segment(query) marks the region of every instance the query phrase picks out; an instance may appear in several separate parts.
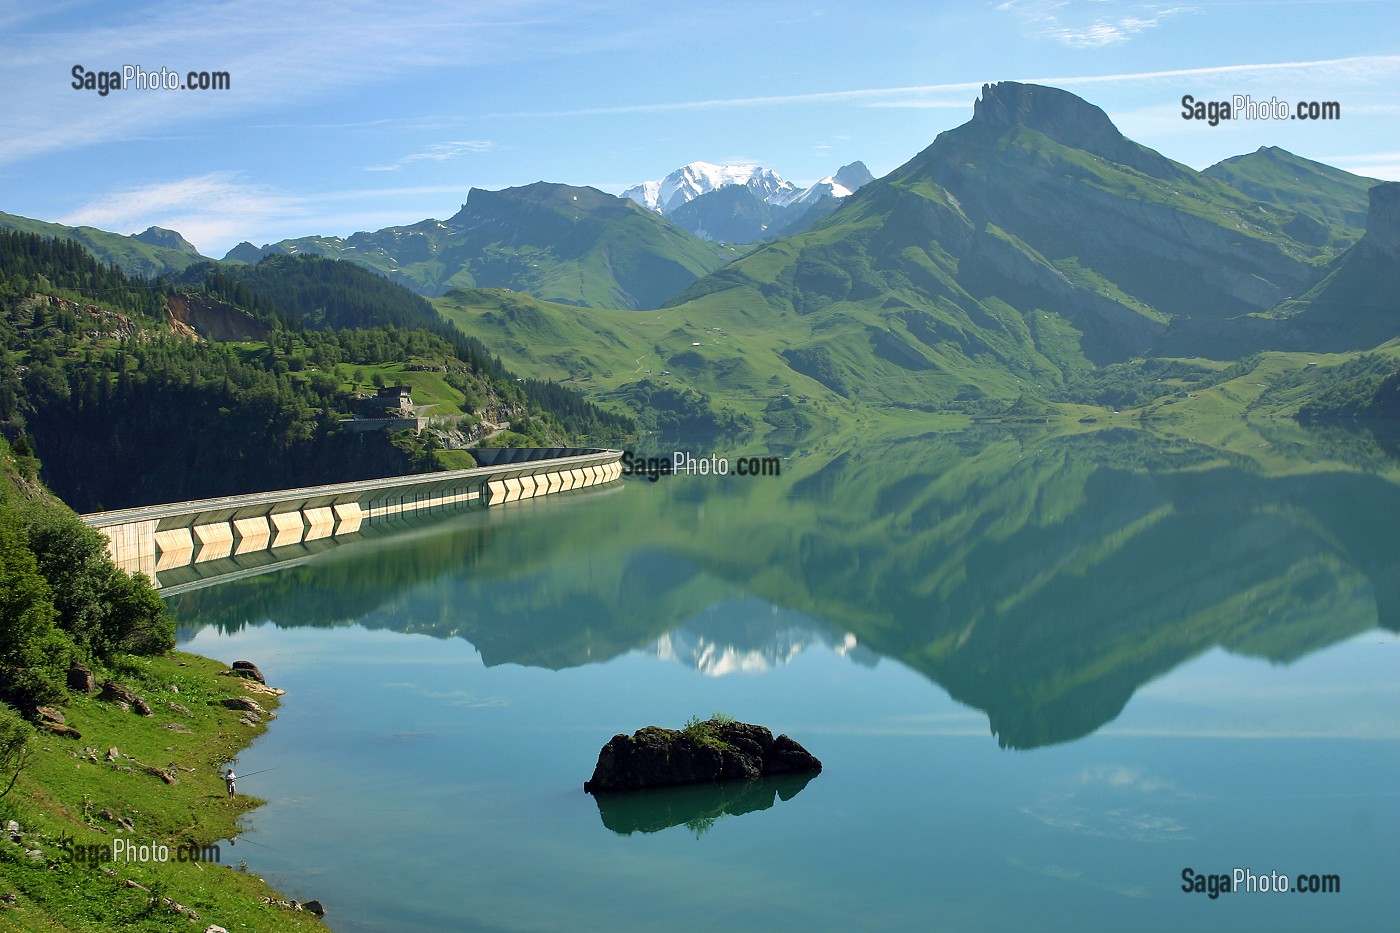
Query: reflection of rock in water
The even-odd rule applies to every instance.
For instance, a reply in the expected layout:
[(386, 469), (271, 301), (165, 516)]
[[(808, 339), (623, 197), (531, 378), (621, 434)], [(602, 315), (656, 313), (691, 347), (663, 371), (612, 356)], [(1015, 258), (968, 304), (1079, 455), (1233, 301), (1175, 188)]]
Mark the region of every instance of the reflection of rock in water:
[(617, 834), (629, 835), (635, 832), (653, 833), (683, 824), (699, 838), (723, 816), (744, 814), (771, 808), (779, 798), (785, 801), (793, 799), (816, 774), (803, 773), (755, 779), (751, 781), (703, 784), (614, 793), (599, 793), (594, 795), (603, 825)]

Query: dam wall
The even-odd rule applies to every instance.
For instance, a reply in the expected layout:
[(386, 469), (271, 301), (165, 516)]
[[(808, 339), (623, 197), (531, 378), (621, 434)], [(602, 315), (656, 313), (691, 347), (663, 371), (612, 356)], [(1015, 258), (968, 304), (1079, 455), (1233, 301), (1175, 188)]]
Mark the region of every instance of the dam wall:
[(509, 450), (484, 449), (472, 452), (483, 465), (474, 468), (158, 505), (83, 515), (81, 520), (107, 537), (112, 560), (125, 571), (145, 573), (160, 588), (162, 574), (179, 578), (181, 569), (212, 561), (248, 557), (359, 533), (377, 524), (412, 516), (500, 504), (609, 483), (621, 478), (620, 451), (576, 448), (533, 448)]

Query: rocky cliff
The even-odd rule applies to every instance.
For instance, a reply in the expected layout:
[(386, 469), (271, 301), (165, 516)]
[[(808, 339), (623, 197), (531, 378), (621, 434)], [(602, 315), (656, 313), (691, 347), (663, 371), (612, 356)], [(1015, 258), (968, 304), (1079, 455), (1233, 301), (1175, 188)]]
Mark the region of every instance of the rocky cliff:
[(1400, 182), (1382, 182), (1369, 190), (1370, 201), (1365, 235), (1361, 241), (1362, 247), (1371, 253), (1393, 259), (1400, 258)]
[(270, 332), (269, 326), (235, 305), (195, 293), (186, 293), (172, 296), (167, 300), (167, 315), (173, 330), (217, 341), (235, 341), (264, 340)]

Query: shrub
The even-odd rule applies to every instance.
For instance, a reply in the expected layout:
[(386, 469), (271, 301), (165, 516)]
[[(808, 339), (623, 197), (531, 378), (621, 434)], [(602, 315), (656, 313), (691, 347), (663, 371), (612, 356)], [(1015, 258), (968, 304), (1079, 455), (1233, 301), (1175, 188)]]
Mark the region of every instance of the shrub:
[(32, 734), (32, 728), (26, 723), (7, 706), (0, 704), (0, 784), (4, 785), (0, 792), (0, 798), (6, 796), (13, 788), (28, 761), (30, 750), (28, 741)]

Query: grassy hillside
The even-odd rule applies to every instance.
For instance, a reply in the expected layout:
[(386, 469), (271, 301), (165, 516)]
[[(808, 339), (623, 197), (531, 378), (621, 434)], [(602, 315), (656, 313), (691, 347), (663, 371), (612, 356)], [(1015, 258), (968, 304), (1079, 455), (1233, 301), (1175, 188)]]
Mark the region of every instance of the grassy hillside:
[[(0, 439), (0, 821), (14, 821), (0, 845), (0, 929), (45, 931), (188, 930), (195, 919), (243, 930), (323, 929), (313, 916), (268, 905), (278, 895), (247, 871), (233, 871), (233, 851), (214, 844), (237, 833), (238, 817), (261, 802), (254, 797), (227, 798), (217, 772), (266, 727), (266, 719), (223, 704), (247, 696), (270, 716), (279, 698), (247, 680), (218, 676), (222, 663), (172, 652), (174, 623), (144, 577), (130, 577), (107, 560), (105, 538), (87, 528), (37, 482), (38, 464), (22, 445), (13, 451)], [(207, 862), (113, 859), (114, 844), (195, 848)]]
[(1284, 224), (1282, 230), (1295, 240), (1333, 249), (1344, 248), (1356, 240), (1358, 231), (1365, 228), (1368, 202), (1366, 191), (1378, 181), (1297, 156), (1277, 147), (1262, 147), (1256, 152), (1227, 159), (1204, 170), (1203, 175), (1222, 182), (1255, 200), (1293, 212), (1295, 216)]
[(460, 212), (445, 222), (432, 220), (348, 237), (308, 237), (276, 243), (268, 251), (338, 257), (372, 269), (422, 294), (435, 297), (457, 287), (511, 288), (550, 301), (597, 307), (648, 308), (659, 305), (704, 274), (718, 268), (738, 254), (734, 250), (701, 240), (637, 204), (593, 189), (544, 182), (500, 191), (472, 190)]
[[(494, 291), (458, 290), (435, 302), (443, 314), (498, 346), (511, 364), (635, 406), (644, 394), (637, 384), (659, 377), (757, 420), (787, 426), (792, 414), (852, 422), (869, 413), (956, 412), (975, 418), (1073, 414), (1075, 405), (1136, 406), (1181, 389), (1170, 381), (1205, 385), (1211, 372), (1154, 376), (1114, 402), (1115, 382), (1141, 357), (1241, 356), (1261, 346), (1251, 333), (1290, 313), (1288, 300), (1337, 309), (1313, 340), (1274, 348), (1359, 351), (1397, 334), (1388, 316), (1389, 268), (1359, 259), (1365, 181), (1274, 149), (1229, 162), (1212, 173), (1199, 173), (1121, 136), (1101, 110), (1061, 90), (1006, 83), (985, 89), (972, 122), (946, 133), (895, 172), (864, 187), (811, 229), (761, 246), (693, 284), (659, 311), (630, 318), (604, 309), (581, 311)], [(1326, 237), (1307, 233), (1308, 217), (1327, 225)], [(1378, 314), (1357, 316), (1358, 301), (1380, 306)]]
[(72, 227), (22, 217), (0, 212), (0, 229), (33, 234), (53, 239), (70, 239), (79, 243), (95, 258), (136, 278), (147, 278), (179, 272), (194, 264), (209, 261), (196, 253), (150, 245), (132, 236), (125, 236), (86, 226)]

